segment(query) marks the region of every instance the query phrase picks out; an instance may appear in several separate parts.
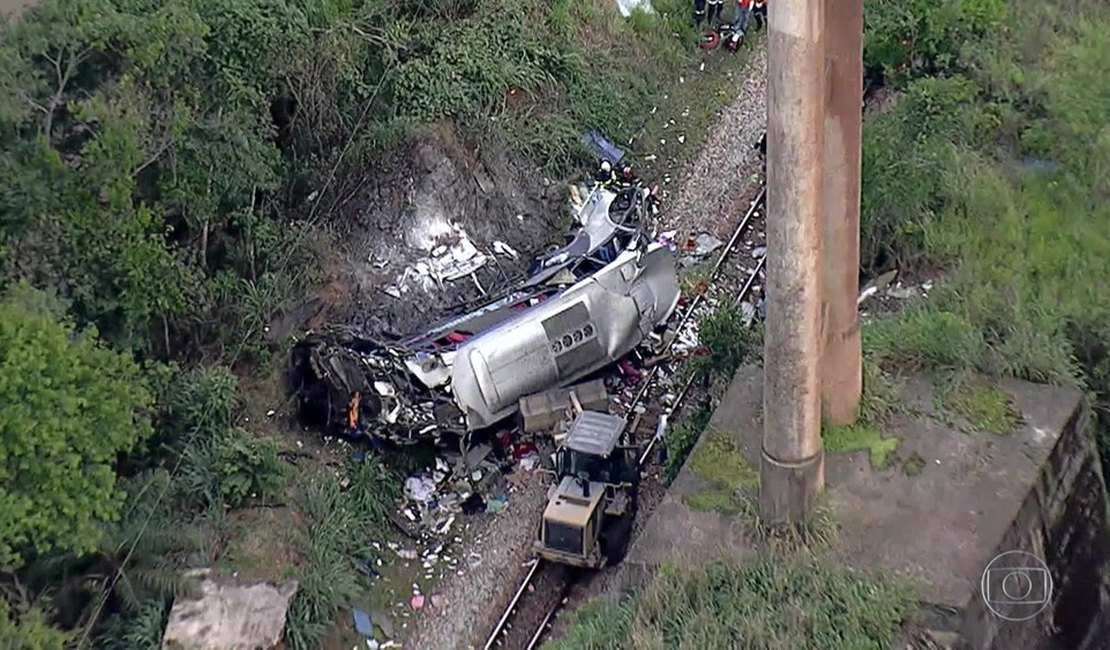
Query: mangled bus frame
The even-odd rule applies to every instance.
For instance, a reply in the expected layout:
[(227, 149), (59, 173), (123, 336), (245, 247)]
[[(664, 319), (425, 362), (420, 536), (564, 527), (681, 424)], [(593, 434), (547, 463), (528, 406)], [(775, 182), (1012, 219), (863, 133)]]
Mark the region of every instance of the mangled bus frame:
[(292, 359), (293, 386), (300, 396), (302, 411), (314, 412), (332, 432), (385, 437), (400, 442), (438, 438), (444, 431), (460, 435), (489, 427), (514, 414), (522, 397), (551, 388), (570, 385), (620, 359), (643, 341), (653, 329), (666, 322), (677, 305), (679, 294), (674, 257), (670, 250), (655, 243), (640, 249), (622, 251), (611, 264), (533, 306), (491, 320), (497, 324), (471, 336), (456, 347), (426, 344), (419, 350), (382, 343), (342, 330), (311, 335), (295, 346)]

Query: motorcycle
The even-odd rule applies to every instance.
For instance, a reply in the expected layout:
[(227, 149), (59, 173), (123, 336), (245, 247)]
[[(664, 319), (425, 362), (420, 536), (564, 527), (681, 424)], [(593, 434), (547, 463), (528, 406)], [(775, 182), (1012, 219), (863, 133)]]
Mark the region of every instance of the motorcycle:
[(727, 50), (736, 53), (743, 44), (746, 31), (737, 29), (733, 23), (721, 23), (716, 28), (710, 27), (703, 31), (699, 44), (702, 49), (711, 51), (717, 49), (723, 42)]

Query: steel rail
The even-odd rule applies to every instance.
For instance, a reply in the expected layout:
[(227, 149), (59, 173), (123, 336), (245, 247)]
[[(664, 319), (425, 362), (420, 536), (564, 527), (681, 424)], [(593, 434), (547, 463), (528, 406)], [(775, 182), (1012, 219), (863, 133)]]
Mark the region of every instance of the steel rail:
[[(707, 280), (710, 283), (718, 277), (725, 262), (731, 254), (741, 235), (756, 212), (763, 205), (766, 195), (766, 188), (761, 188), (760, 192), (753, 201), (745, 215), (737, 226), (713, 267)], [(657, 366), (653, 368), (630, 404), (626, 419), (631, 418), (635, 408), (642, 400), (651, 386), (661, 367)], [(704, 294), (697, 294), (689, 305), (675, 327), (676, 332), (680, 331), (693, 315), (695, 310), (704, 299)], [(664, 346), (660, 354), (665, 356), (674, 345), (677, 340), (677, 336)], [(751, 277), (746, 287), (751, 287)]]
[(537, 628), (536, 632), (534, 633), (525, 649), (526, 650), (533, 650), (539, 645), (550, 622), (566, 602), (565, 593), (548, 612)]
[(484, 646), (484, 650), (491, 650), (505, 629), (509, 620), (514, 613), (523, 595), (531, 583), (543, 561), (538, 556), (530, 569), (499, 620), (494, 630), (489, 636)]

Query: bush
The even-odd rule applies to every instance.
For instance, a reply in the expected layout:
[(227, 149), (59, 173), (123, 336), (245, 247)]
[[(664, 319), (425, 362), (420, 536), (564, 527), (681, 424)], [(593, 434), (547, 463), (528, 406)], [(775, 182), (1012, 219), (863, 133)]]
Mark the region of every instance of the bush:
[(61, 307), (50, 297), (22, 284), (12, 286), (0, 299), (0, 548), (0, 567), (18, 566), (26, 554), (43, 554), (58, 550), (83, 553), (96, 549), (101, 524), (119, 517), (124, 496), (117, 486), (115, 459), (151, 434), (149, 412), (151, 397), (138, 368), (129, 357), (103, 348), (94, 329), (78, 333), (71, 322), (56, 319)]
[(298, 571), (299, 590), (291, 605), (285, 632), (286, 640), (294, 650), (316, 648), (336, 613), (363, 588), (355, 564), (369, 555), (373, 538), (382, 534), (386, 524), (386, 513), (395, 506), (399, 493), (397, 477), (388, 472), (377, 458), (369, 457), (365, 461), (352, 463), (348, 468), (349, 488), (345, 493), (335, 478), (329, 475), (320, 478), (307, 486), (303, 504), (306, 521), (303, 536), (304, 562)]
[(708, 408), (701, 407), (676, 424), (666, 436), (664, 442), (667, 452), (667, 457), (664, 469), (665, 480), (669, 483), (675, 479), (710, 421), (713, 412)]
[(963, 59), (961, 55), (964, 47), (972, 47), (981, 39), (994, 31), (1004, 17), (1007, 8), (1004, 0), (956, 0), (945, 2), (932, 2), (928, 0), (866, 0), (865, 5), (865, 26), (864, 63), (866, 68), (882, 71), (887, 77), (897, 82), (903, 82), (914, 76), (940, 74), (960, 69)]
[(202, 505), (234, 508), (250, 500), (264, 501), (279, 496), (285, 486), (284, 467), (277, 455), (277, 448), (271, 441), (259, 439), (239, 427), (230, 427), (216, 437), (196, 441), (185, 448), (178, 493), (200, 501)]
[(989, 142), (997, 125), (997, 117), (977, 103), (978, 91), (972, 82), (962, 76), (946, 79), (924, 79), (911, 83), (905, 94), (891, 110), (868, 121), (863, 138), (861, 213), (861, 264), (865, 272), (881, 272), (891, 267), (902, 268), (920, 264), (929, 258), (943, 260), (945, 253), (933, 240), (939, 215), (950, 209), (954, 201), (952, 171), (963, 168), (976, 158), (969, 150)]
[(692, 371), (696, 376), (707, 380), (711, 378), (722, 377), (730, 379), (740, 365), (752, 356), (757, 347), (752, 328), (745, 326), (742, 313), (735, 307), (728, 305), (718, 309), (700, 323), (698, 332), (700, 344), (709, 349), (709, 355), (694, 358), (691, 364)]
[(143, 602), (134, 612), (113, 614), (105, 623), (100, 633), (97, 647), (103, 650), (156, 650), (162, 646), (162, 640), (169, 613), (169, 607), (165, 601), (158, 599), (151, 599)]
[(14, 650), (65, 650), (73, 640), (72, 635), (50, 626), (43, 611), (37, 608), (24, 606), (13, 608), (4, 598), (0, 596), (0, 638), (4, 647)]
[(162, 408), (160, 443), (171, 453), (165, 460), (177, 464), (180, 457), (177, 493), (181, 501), (193, 508), (220, 507), (236, 507), (251, 499), (263, 500), (278, 496), (284, 488), (284, 467), (277, 455), (277, 446), (271, 441), (257, 438), (233, 422), (240, 405), (237, 379), (228, 369), (216, 366), (181, 372), (174, 367), (163, 369), (159, 377)]

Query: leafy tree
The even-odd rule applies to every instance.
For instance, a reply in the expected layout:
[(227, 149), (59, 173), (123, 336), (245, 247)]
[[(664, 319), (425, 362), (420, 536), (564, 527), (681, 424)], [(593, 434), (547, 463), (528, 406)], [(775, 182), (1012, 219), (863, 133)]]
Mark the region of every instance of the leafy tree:
[(19, 565), (24, 552), (44, 553), (55, 550), (83, 553), (96, 549), (101, 523), (118, 517), (123, 499), (114, 468), (117, 456), (151, 434), (148, 412), (152, 399), (136, 364), (128, 357), (101, 347), (94, 328), (78, 333), (68, 321), (59, 319), (60, 304), (23, 283), (12, 286), (0, 302), (0, 565)]

